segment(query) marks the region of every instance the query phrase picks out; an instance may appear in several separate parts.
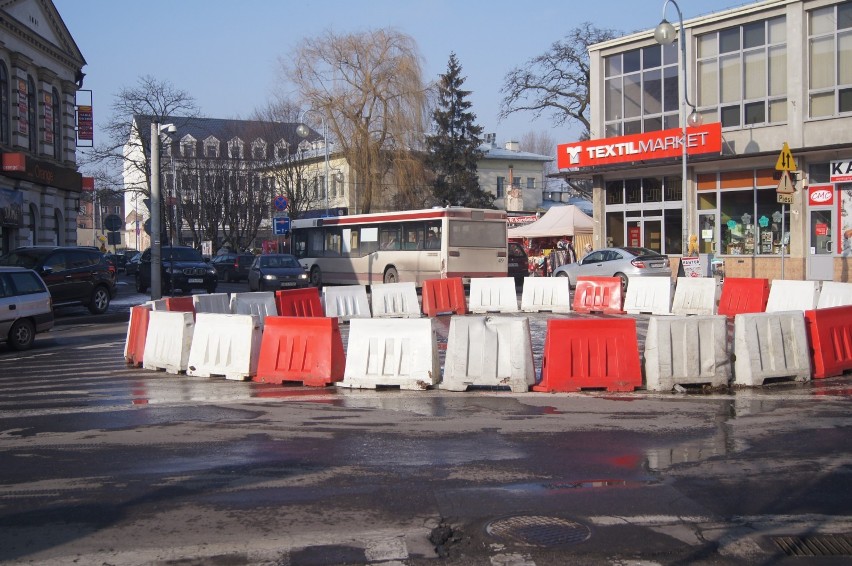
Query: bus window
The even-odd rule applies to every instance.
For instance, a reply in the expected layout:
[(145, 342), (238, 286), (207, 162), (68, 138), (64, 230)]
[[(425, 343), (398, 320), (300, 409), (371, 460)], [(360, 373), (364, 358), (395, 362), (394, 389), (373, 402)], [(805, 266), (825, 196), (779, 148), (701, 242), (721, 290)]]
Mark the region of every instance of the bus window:
[(381, 227), (379, 235), (380, 248), (384, 250), (400, 250), (400, 231), (398, 226)]
[(307, 232), (301, 231), (296, 233), (291, 237), (292, 248), (292, 252), (297, 258), (301, 258), (306, 257), (307, 245)]
[(424, 249), (440, 249), (441, 245), (441, 227), (440, 223), (426, 223), (426, 232)]
[(325, 230), (325, 250), (323, 255), (327, 257), (337, 257), (341, 255), (342, 239), (341, 231), (339, 229), (327, 228)]
[(319, 257), (323, 256), (323, 234), (322, 229), (309, 229), (308, 234), (307, 251), (306, 253), (308, 257)]
[(404, 244), (403, 249), (410, 250), (414, 250), (423, 249), (424, 241), (424, 230), (423, 225), (417, 224), (412, 225), (403, 225), (403, 232), (404, 233), (403, 240)]
[(463, 221), (455, 220), (450, 222), (449, 245), (461, 247), (480, 247), (505, 248), (507, 240), (507, 231), (505, 223)]
[(378, 250), (379, 249), (378, 228), (374, 227), (360, 228), (360, 238), (361, 242), (360, 251), (362, 257)]
[(359, 244), (359, 231), (357, 230), (347, 229), (343, 231), (344, 237), (344, 244), (345, 248), (348, 240), (348, 249), (343, 250), (352, 257), (360, 257)]

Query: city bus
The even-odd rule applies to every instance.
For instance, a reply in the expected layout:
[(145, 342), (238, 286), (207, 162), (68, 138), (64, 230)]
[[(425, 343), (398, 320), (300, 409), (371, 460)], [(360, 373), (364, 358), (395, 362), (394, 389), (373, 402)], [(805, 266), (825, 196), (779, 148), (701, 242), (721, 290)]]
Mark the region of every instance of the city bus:
[(333, 284), (367, 285), (378, 283), (414, 282), (418, 288), (427, 279), (462, 277), (466, 283), (473, 277), (507, 277), (507, 224), (505, 211), (448, 207), (430, 209), (295, 220), (291, 223), (291, 250), (308, 272), (312, 285)]

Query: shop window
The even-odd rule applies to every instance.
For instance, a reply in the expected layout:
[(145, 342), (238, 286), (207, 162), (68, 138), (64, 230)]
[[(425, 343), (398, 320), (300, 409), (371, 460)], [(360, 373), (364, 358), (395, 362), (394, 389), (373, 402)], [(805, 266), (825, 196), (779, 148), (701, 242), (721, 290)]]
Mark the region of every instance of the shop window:
[(607, 247), (624, 246), (624, 230), (625, 232), (624, 216), (623, 212), (610, 212), (606, 214), (606, 224), (607, 228), (606, 237), (606, 243)]
[(660, 202), (663, 200), (662, 195), (662, 184), (661, 179), (655, 178), (642, 178), (643, 202)]
[(634, 204), (641, 203), (641, 179), (629, 179), (625, 181), (625, 202), (628, 204)]
[(669, 254), (683, 254), (683, 233), (682, 210), (678, 209), (666, 209), (664, 215), (665, 247), (662, 253)]
[(619, 180), (619, 181), (606, 182), (606, 202), (608, 205), (613, 204), (623, 204), (624, 200), (623, 186), (623, 182)]
[(667, 177), (664, 179), (665, 185), (665, 201), (682, 201), (682, 179), (679, 177)]
[[(732, 255), (771, 255), (780, 254), (781, 246), (784, 236), (781, 231), (782, 217), (782, 205), (777, 203), (775, 190), (768, 188), (720, 192), (721, 253)], [(789, 233), (789, 209), (784, 214), (785, 231)]]

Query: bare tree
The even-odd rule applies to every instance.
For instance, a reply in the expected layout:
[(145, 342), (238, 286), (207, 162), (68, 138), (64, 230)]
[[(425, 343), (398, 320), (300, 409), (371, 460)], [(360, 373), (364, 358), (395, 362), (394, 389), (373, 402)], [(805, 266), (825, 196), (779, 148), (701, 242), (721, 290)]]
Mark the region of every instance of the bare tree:
[[(288, 62), (282, 63), (285, 76), (295, 84), (304, 103), (325, 117), (331, 134), (353, 171), (357, 197), (356, 210), (369, 213), (374, 206), (388, 206), (397, 187), (389, 188), (384, 184), (394, 165), (409, 157), (409, 152), (422, 147), (422, 139), (427, 123), (426, 100), (419, 55), (415, 42), (410, 36), (387, 28), (337, 36), (329, 31), (318, 37), (306, 40)], [(400, 173), (420, 174), (421, 168), (400, 167)], [(419, 179), (407, 179), (404, 185), (415, 186), (423, 181)]]
[(546, 112), (556, 125), (575, 122), (583, 126), (583, 139), (588, 139), (590, 130), (588, 111), (589, 105), (589, 84), (590, 78), (588, 46), (619, 36), (614, 30), (597, 28), (587, 21), (569, 32), (562, 40), (554, 42), (546, 52), (530, 59), (522, 65), (511, 70), (505, 77), (501, 91), (504, 97), (501, 103), (500, 117), (505, 118), (516, 112), (530, 111), (536, 119)]
[[(193, 97), (185, 91), (176, 88), (167, 81), (161, 81), (151, 76), (139, 77), (136, 86), (122, 88), (114, 97), (111, 117), (100, 127), (106, 134), (106, 139), (81, 156), (80, 166), (94, 174), (96, 186), (115, 190), (136, 191), (150, 195), (150, 131), (133, 131), (141, 126), (149, 127), (150, 122), (140, 125), (133, 120), (135, 116), (147, 116), (163, 122), (176, 115), (191, 118), (199, 115), (199, 110)], [(125, 186), (122, 173), (129, 169), (141, 172), (136, 178), (145, 180), (138, 186)], [(138, 143), (142, 145), (138, 154), (142, 159), (128, 159), (128, 143)]]
[[(315, 144), (321, 139), (321, 135), (311, 130), (310, 134), (297, 145), (288, 145), (271, 154), (269, 163), (261, 169), (263, 178), (268, 179), (275, 194), (284, 196), (288, 202), (288, 214), (291, 219), (298, 219), (307, 212), (319, 208), (324, 202), (316, 185), (309, 176), (319, 155)], [(298, 104), (286, 98), (281, 98), (271, 101), (268, 106), (255, 111), (254, 119), (271, 127), (293, 129), (298, 128), (301, 112)]]

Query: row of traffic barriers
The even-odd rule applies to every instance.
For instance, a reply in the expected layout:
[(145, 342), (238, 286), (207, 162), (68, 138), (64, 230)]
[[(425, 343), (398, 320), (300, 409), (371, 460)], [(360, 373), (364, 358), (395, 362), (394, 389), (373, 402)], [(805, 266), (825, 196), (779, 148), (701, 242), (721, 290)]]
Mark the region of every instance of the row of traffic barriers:
[[(393, 386), (408, 389), (442, 388), (461, 391), (471, 386), (507, 387), (515, 391), (576, 391), (592, 389), (627, 391), (643, 388), (663, 391), (693, 385), (727, 386), (731, 383), (754, 386), (781, 379), (801, 380), (826, 377), (852, 369), (852, 305), (802, 311), (736, 314), (734, 320), (734, 352), (730, 352), (725, 315), (651, 316), (645, 342), (643, 374), (634, 318), (568, 319), (554, 317), (548, 320), (539, 383), (536, 378), (528, 319), (524, 317), (466, 316), (466, 300), (455, 285), (442, 280), (428, 293), (424, 284), (423, 309), (459, 309), (461, 314), (452, 313), (442, 377), (439, 363), (437, 337), (431, 320), (414, 315), (407, 292), (389, 285), (373, 290), (373, 311), (404, 313), (394, 317), (367, 318), (355, 316), (363, 299), (343, 288), (326, 288), (323, 305), (316, 289), (270, 293), (236, 293), (229, 298), (201, 295), (154, 302), (132, 308), (124, 357), (129, 364), (174, 373), (276, 383), (299, 382), (305, 385), (362, 388)], [(350, 322), (349, 342), (345, 355), (339, 328), (341, 318)], [(489, 290), (488, 304), (508, 304), (502, 295)], [(483, 302), (481, 295), (471, 299), (471, 308)]]

